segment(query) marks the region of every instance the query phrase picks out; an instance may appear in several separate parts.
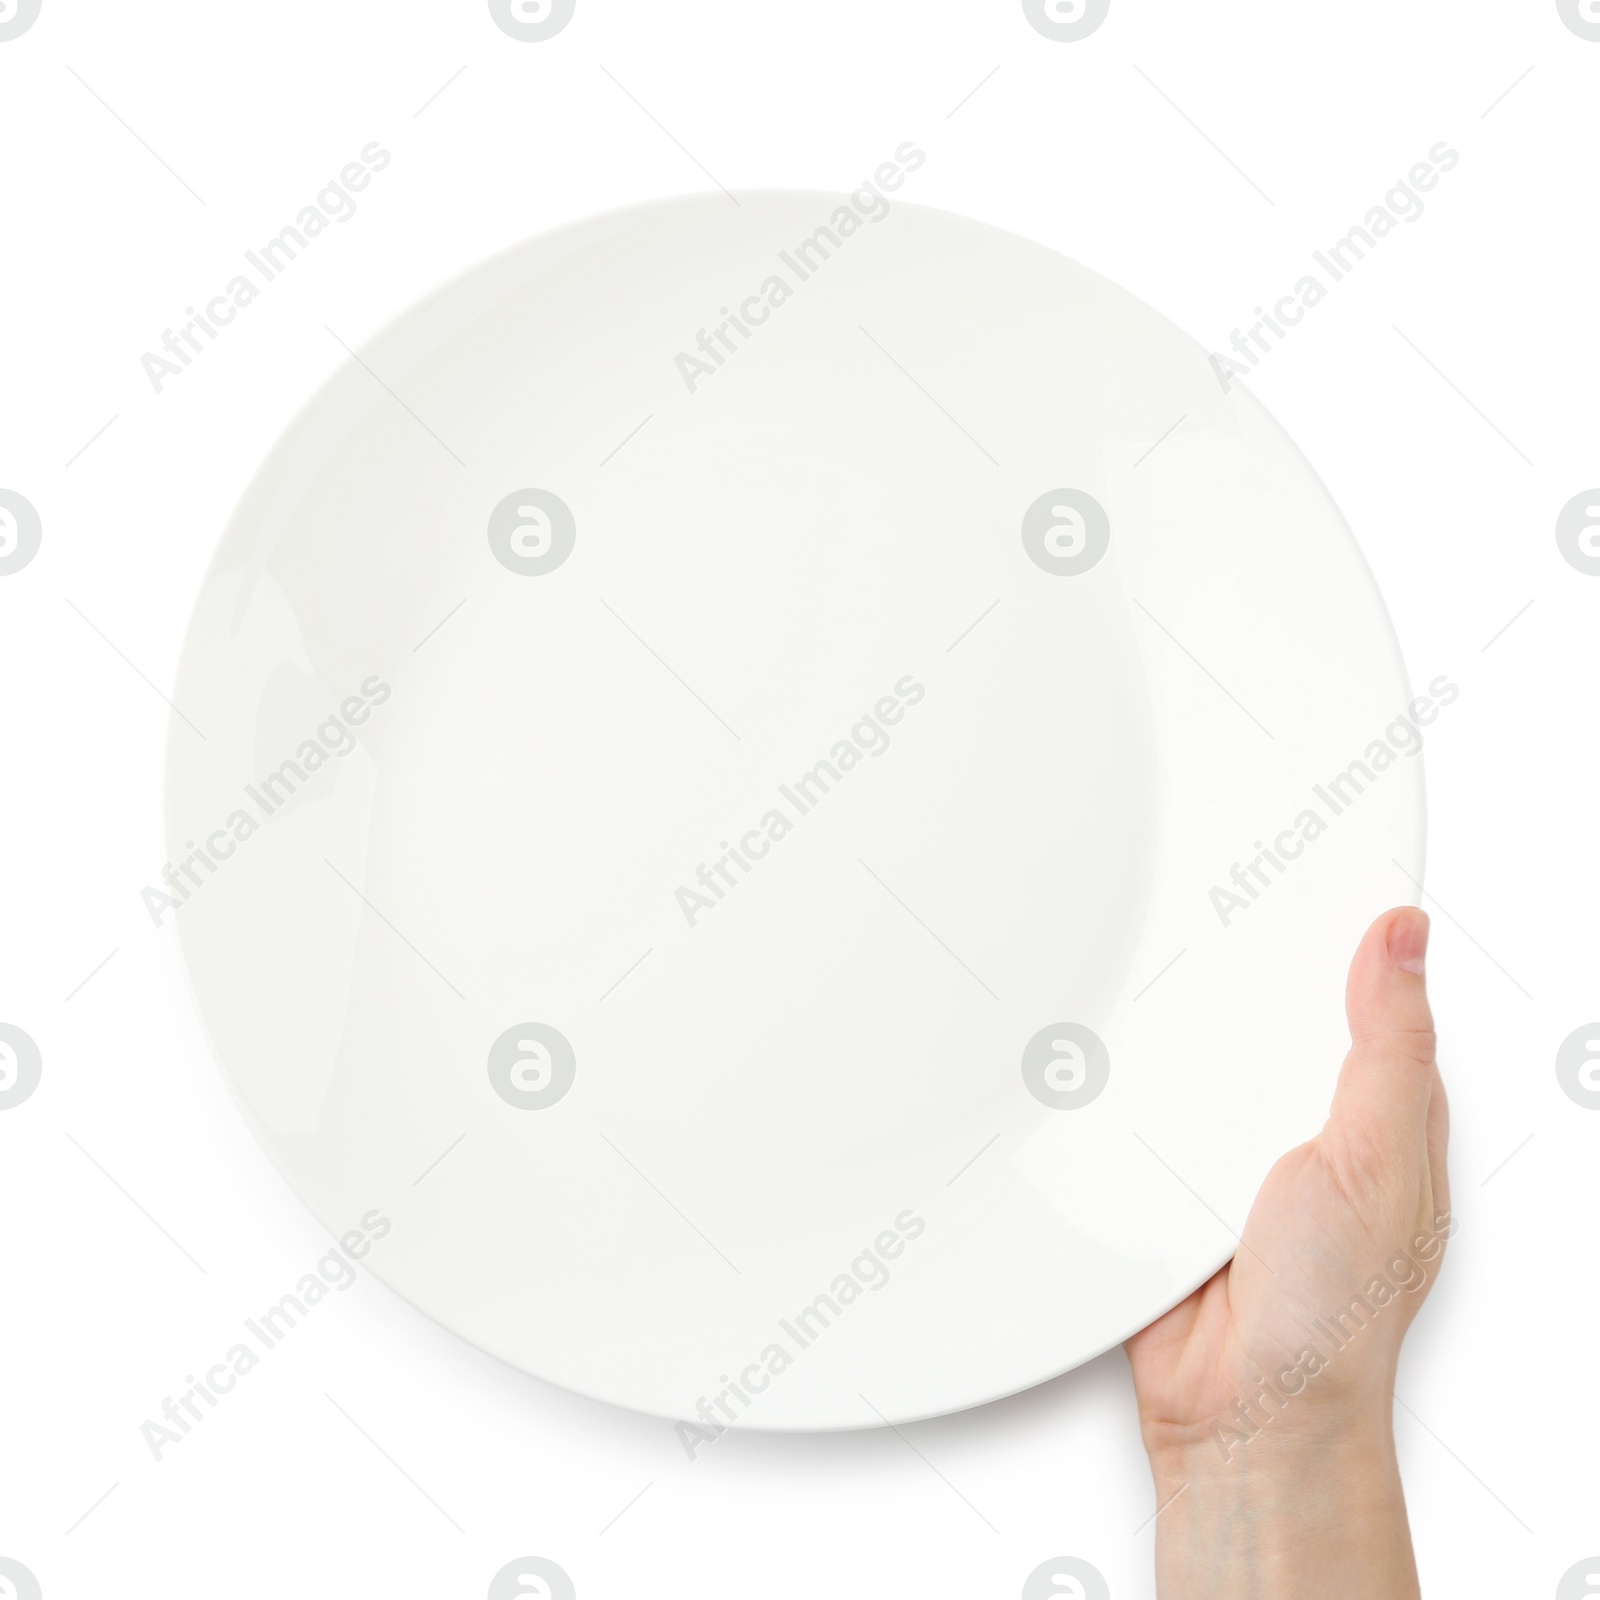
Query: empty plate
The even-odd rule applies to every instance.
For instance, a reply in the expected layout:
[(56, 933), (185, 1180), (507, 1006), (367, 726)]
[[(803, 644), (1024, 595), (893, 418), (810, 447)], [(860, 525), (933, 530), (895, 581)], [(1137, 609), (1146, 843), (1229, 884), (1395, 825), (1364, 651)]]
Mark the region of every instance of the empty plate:
[(605, 214), (515, 248), (455, 280), (371, 340), (296, 418), (244, 497), (203, 586), (183, 656), (169, 753), (169, 872), (145, 899), (179, 934), (202, 1014), (237, 1099), (295, 1191), (386, 1283), (472, 1343), (564, 1388), (679, 1420), (691, 1451), (729, 1427), (848, 1428), (950, 1411), (1034, 1385), (1126, 1338), (1221, 1266), (1271, 1161), (1320, 1127), (1343, 1048), (1342, 975), (1369, 917), (1413, 895), (1422, 842), (1421, 732), (1454, 686), (1409, 687), (1379, 595), (1343, 520), (1307, 463), (1247, 390), (1165, 319), (1091, 271), (1007, 232), (863, 191), (696, 196)]

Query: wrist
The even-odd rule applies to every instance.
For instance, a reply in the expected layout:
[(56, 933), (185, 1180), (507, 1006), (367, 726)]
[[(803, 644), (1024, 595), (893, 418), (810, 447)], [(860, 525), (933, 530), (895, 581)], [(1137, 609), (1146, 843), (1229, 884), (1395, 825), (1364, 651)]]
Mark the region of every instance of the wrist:
[(1222, 1600), (1246, 1591), (1268, 1600), (1297, 1600), (1358, 1593), (1370, 1600), (1409, 1600), (1418, 1593), (1387, 1406), (1336, 1412), (1330, 1408), (1292, 1428), (1264, 1427), (1226, 1451), (1212, 1438), (1162, 1443), (1149, 1454), (1155, 1482), (1157, 1563), (1162, 1600)]
[(1142, 1419), (1141, 1426), (1147, 1455), (1157, 1484), (1175, 1488), (1178, 1482), (1273, 1474), (1292, 1478), (1317, 1463), (1372, 1463), (1393, 1458), (1392, 1411), (1386, 1393), (1310, 1401), (1258, 1396), (1239, 1400), (1230, 1411), (1210, 1418), (1181, 1424)]

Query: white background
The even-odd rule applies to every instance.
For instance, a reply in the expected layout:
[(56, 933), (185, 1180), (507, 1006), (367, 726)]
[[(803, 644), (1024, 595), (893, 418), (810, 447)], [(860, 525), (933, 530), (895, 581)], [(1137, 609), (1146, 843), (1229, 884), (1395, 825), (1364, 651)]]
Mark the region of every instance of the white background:
[[(41, 512), (41, 554), (0, 586), (0, 1019), (27, 1030), (44, 1053), (39, 1091), (0, 1118), (0, 1553), (27, 1563), (46, 1595), (482, 1595), (500, 1565), (530, 1552), (560, 1561), (583, 1596), (1014, 1596), (1037, 1563), (1062, 1553), (1093, 1561), (1117, 1598), (1151, 1595), (1152, 1497), (1121, 1352), (1013, 1400), (895, 1434), (731, 1437), (690, 1464), (668, 1425), (556, 1392), (471, 1350), (369, 1279), (328, 1301), (159, 1464), (139, 1426), (314, 1264), (327, 1242), (252, 1140), (206, 1052), (178, 975), (172, 926), (154, 930), (138, 896), (159, 870), (164, 703), (191, 600), (224, 520), (260, 458), (314, 387), (359, 342), (442, 280), (506, 245), (597, 210), (712, 186), (852, 188), (907, 138), (929, 155), (902, 195), (1036, 237), (1123, 284), (1216, 350), (1443, 139), (1462, 161), (1248, 380), (1319, 469), (1377, 571), (1417, 685), (1446, 672), (1463, 692), (1429, 739), (1431, 976), (1453, 1106), (1457, 1241), (1402, 1362), (1396, 1428), (1426, 1592), (1549, 1596), (1569, 1565), (1600, 1552), (1593, 1345), (1600, 1116), (1563, 1096), (1552, 1069), (1558, 1042), (1597, 1016), (1595, 656), (1600, 582), (1562, 561), (1552, 533), (1559, 508), (1598, 481), (1595, 165), (1600, 49), (1565, 26), (1554, 3), (1326, 7), (1115, 0), (1106, 25), (1081, 44), (1047, 42), (1015, 5), (579, 1), (575, 21), (549, 43), (514, 43), (479, 4), (45, 4), (39, 22), (0, 50), (0, 480)], [(349, 222), (333, 227), (158, 396), (139, 361), (372, 139), (394, 152)]]

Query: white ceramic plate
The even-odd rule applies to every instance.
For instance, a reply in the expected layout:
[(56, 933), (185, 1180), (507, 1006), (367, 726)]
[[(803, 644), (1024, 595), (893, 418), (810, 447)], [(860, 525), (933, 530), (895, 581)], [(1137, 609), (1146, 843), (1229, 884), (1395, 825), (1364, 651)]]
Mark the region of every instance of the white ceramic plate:
[(1036, 1384), (1125, 1338), (1220, 1267), (1270, 1162), (1320, 1126), (1342, 1049), (1341, 978), (1360, 929), (1421, 873), (1422, 779), (1410, 732), (1450, 690), (1413, 697), (1372, 578), (1336, 509), (1303, 458), (1241, 384), (1225, 390), (1202, 349), (1127, 293), (1053, 252), (987, 226), (863, 193), (694, 196), (595, 218), (517, 248), (459, 278), (376, 337), (301, 413), (248, 490), (202, 589), (181, 669), (168, 777), (175, 920), (203, 1015), (236, 1096), (293, 1187), (397, 1291), (475, 1344), (568, 1389), (700, 1425), (838, 1429), (949, 1411)]

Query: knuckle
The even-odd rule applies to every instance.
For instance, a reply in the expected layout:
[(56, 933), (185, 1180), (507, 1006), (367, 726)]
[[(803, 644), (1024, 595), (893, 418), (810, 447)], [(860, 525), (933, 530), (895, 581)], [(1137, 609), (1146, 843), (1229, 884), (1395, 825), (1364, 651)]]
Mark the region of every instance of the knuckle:
[(1432, 1068), (1436, 1062), (1437, 1046), (1437, 1034), (1433, 1027), (1389, 1027), (1370, 1031), (1353, 1040), (1354, 1045), (1368, 1053), (1402, 1061), (1421, 1067)]

